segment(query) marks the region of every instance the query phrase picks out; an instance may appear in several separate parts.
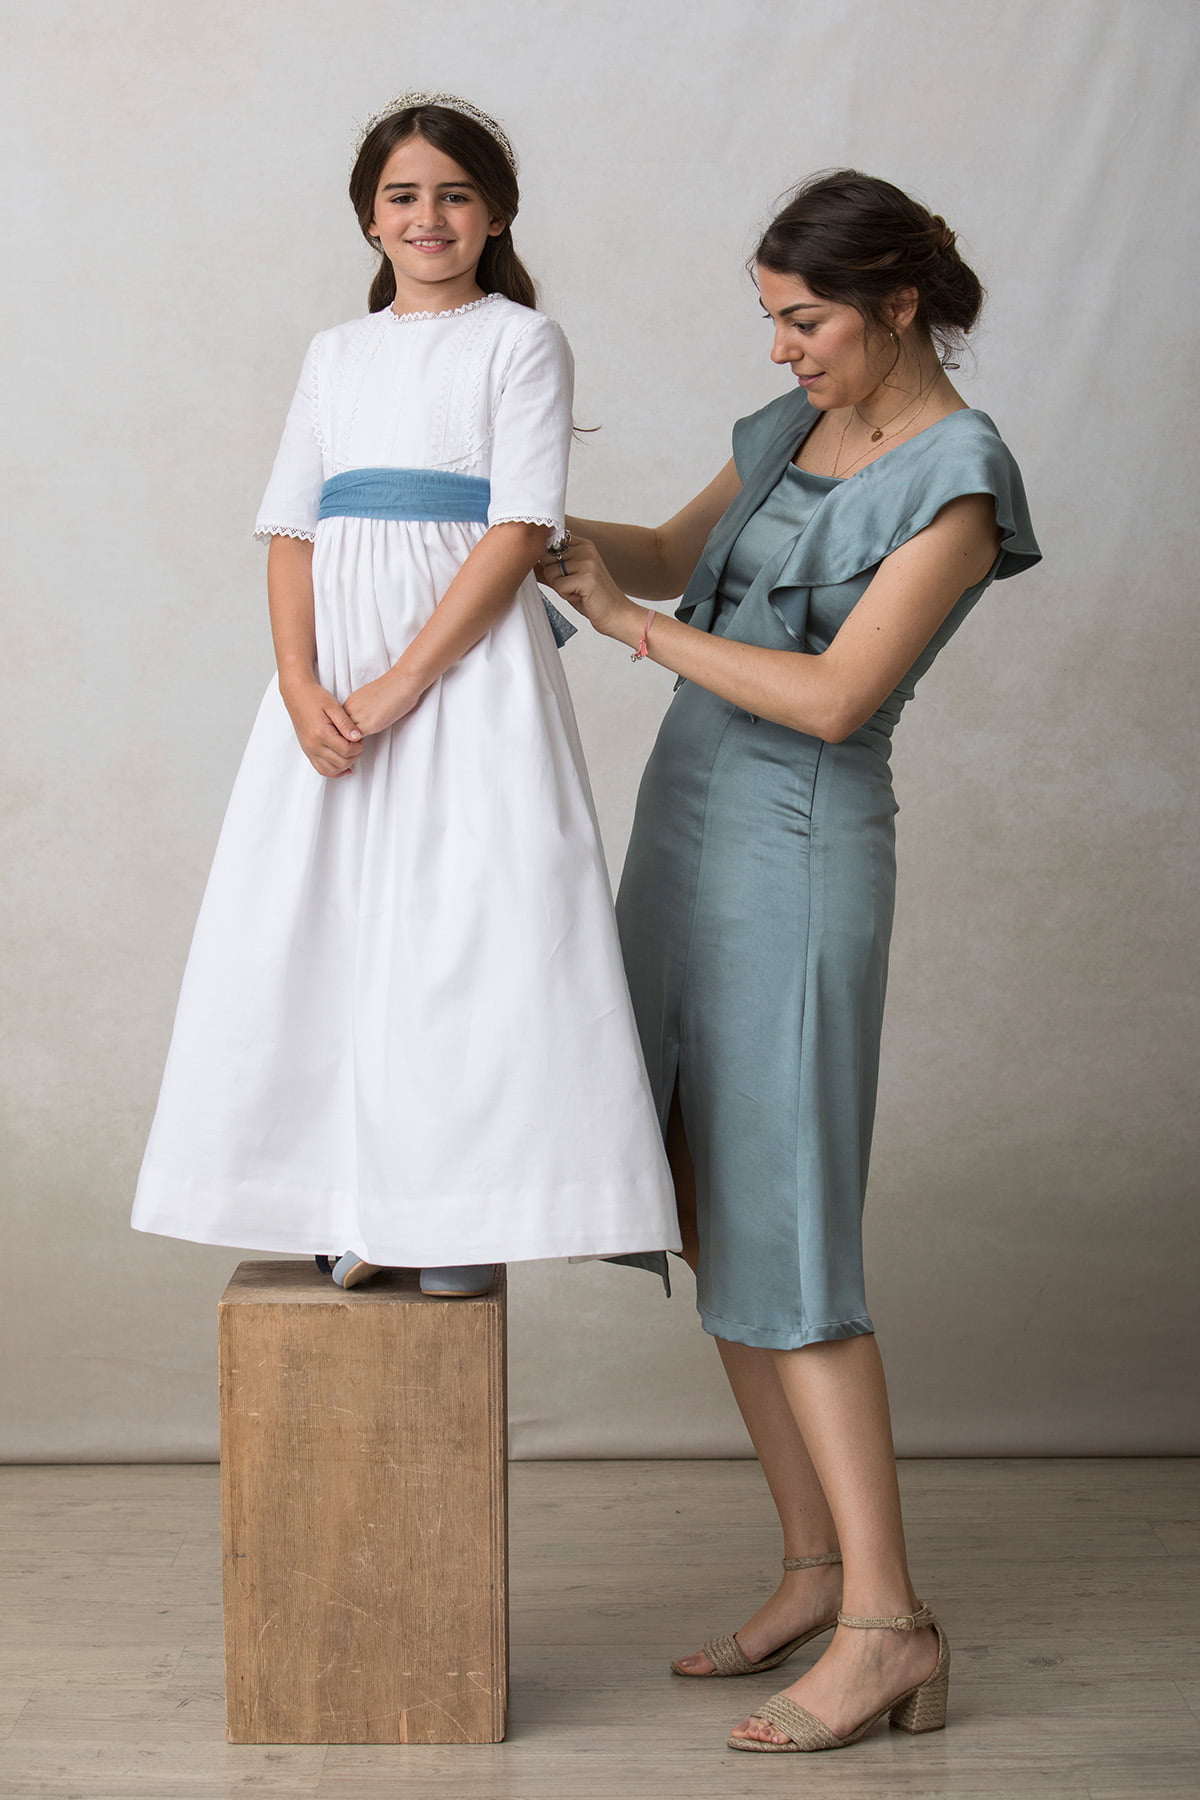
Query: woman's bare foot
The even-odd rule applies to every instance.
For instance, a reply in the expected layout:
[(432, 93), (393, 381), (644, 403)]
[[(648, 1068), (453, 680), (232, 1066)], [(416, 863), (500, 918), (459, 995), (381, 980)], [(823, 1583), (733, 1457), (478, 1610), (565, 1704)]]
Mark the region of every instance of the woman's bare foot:
[[(839, 1628), (821, 1658), (794, 1684), (780, 1692), (823, 1722), (837, 1737), (844, 1737), (931, 1675), (938, 1659), (937, 1634), (930, 1628), (910, 1630)], [(783, 1745), (787, 1735), (761, 1719), (745, 1719), (732, 1729), (732, 1736)]]
[[(749, 1661), (759, 1661), (792, 1639), (835, 1617), (841, 1602), (842, 1572), (840, 1565), (821, 1565), (811, 1569), (785, 1572), (775, 1593), (735, 1635), (738, 1643)], [(704, 1651), (679, 1658), (675, 1666), (690, 1676), (712, 1676), (714, 1666)]]

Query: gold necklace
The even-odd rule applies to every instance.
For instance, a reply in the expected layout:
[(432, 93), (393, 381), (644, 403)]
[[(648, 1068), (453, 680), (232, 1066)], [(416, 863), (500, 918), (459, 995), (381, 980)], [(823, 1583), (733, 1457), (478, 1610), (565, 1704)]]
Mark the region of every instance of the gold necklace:
[[(925, 389), (919, 390), (918, 395), (903, 404), (896, 414), (892, 415), (889, 419), (874, 427), (871, 432), (871, 442), (878, 442), (883, 438), (886, 427), (892, 423), (929, 390), (937, 377), (936, 372)], [(871, 426), (871, 422), (865, 419), (861, 412), (859, 405), (855, 402), (853, 410), (865, 425)]]
[[(841, 454), (850, 425), (856, 415), (861, 419), (858, 404), (855, 403), (843, 429), (837, 453), (834, 460), (833, 477), (838, 479)], [(941, 370), (939, 368), (931, 378), (925, 389), (917, 397), (920, 401), (920, 405), (907, 425), (915, 424), (923, 411)], [(847, 466), (844, 476), (848, 474), (871, 453), (871, 446), (884, 439), (884, 430), (882, 426), (877, 426), (872, 433), (868, 449)], [(891, 424), (915, 403), (910, 400), (884, 424)], [(897, 432), (890, 435), (897, 436), (901, 433)], [(864, 419), (863, 424), (870, 423)]]
[(836, 455), (835, 453), (832, 474), (832, 478), (837, 478), (841, 455), (847, 434), (854, 415), (853, 407), (843, 428)]

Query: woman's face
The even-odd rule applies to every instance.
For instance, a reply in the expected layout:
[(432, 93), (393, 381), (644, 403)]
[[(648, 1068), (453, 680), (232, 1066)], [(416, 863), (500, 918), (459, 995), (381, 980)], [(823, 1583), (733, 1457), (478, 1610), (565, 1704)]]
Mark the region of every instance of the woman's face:
[(811, 404), (823, 411), (860, 404), (874, 392), (896, 361), (897, 346), (888, 331), (867, 323), (854, 306), (821, 298), (812, 292), (802, 278), (758, 266), (757, 277), (762, 306), (776, 327), (771, 353), (773, 362), (790, 366), (798, 382), (806, 390)]
[(456, 161), (420, 137), (411, 137), (397, 146), (384, 166), (376, 194), (374, 217), (368, 229), (394, 266), (397, 276), (413, 282), (435, 284), (472, 275), (489, 236), (499, 235), (505, 222), (491, 217), (477, 185)]

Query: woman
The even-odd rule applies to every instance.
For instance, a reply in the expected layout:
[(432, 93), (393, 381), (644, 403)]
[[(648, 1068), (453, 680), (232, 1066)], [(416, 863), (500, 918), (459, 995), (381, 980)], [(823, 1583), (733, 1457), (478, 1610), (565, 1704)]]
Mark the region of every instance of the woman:
[[(785, 1559), (780, 1587), (739, 1630), (672, 1664), (677, 1674), (708, 1678), (774, 1668), (810, 1637), (835, 1629), (824, 1655), (801, 1679), (734, 1728), (731, 1747), (762, 1752), (844, 1747), (884, 1715), (914, 1732), (943, 1725), (950, 1660), (944, 1636), (908, 1576), (885, 1381), (862, 1284), (861, 1228), (895, 880), (889, 736), (916, 683), (990, 583), (1039, 560), (1017, 467), (988, 416), (965, 405), (946, 374), (946, 353), (976, 321), (983, 293), (945, 222), (886, 182), (844, 170), (806, 182), (767, 229), (754, 258), (762, 307), (774, 324), (773, 361), (790, 366), (798, 387), (734, 427), (732, 459), (704, 492), (658, 530), (572, 519), (578, 536), (542, 574), (601, 631), (676, 672), (681, 680), (646, 770), (618, 904), (627, 968), (676, 1184), (685, 1254), (696, 1272), (701, 1320), (717, 1344), (781, 1518)], [(660, 601), (687, 589), (674, 620), (626, 597)]]

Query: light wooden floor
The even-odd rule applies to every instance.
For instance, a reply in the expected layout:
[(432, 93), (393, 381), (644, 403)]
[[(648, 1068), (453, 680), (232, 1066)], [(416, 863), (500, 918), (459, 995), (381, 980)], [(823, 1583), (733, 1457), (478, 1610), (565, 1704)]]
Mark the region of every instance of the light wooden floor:
[(258, 1794), (279, 1800), (713, 1800), (779, 1795), (858, 1800), (952, 1796), (957, 1800), (1197, 1800), (1200, 1790), (1199, 1463), (1180, 1460), (910, 1462), (903, 1471), (917, 1588), (937, 1605), (955, 1647), (949, 1730), (915, 1739), (883, 1728), (848, 1752), (806, 1758), (749, 1756), (724, 1749), (726, 1726), (784, 1681), (769, 1675), (736, 1682), (687, 1683), (667, 1675), (667, 1658), (738, 1622), (774, 1577), (777, 1552), (757, 1468), (749, 1463), (541, 1463), (513, 1467), (513, 1701), (509, 1741), (497, 1747), (228, 1747), (223, 1736), (217, 1470), (204, 1465), (0, 1469), (0, 1557), (5, 1595), (0, 1645), (0, 1795), (5, 1800), (191, 1800)]

